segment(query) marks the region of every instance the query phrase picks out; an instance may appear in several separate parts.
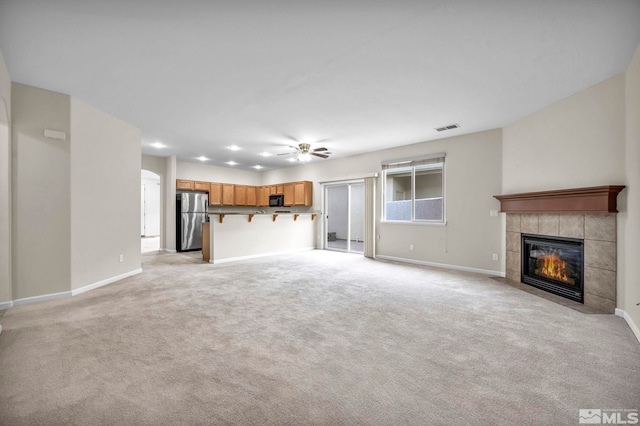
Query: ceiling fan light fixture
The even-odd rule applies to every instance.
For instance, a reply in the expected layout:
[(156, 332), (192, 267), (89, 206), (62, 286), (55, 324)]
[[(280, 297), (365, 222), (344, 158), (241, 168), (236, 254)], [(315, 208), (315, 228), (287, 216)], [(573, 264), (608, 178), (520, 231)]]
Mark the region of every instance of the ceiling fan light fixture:
[(309, 152), (307, 151), (302, 151), (298, 156), (297, 160), (303, 162), (307, 162), (311, 160), (311, 156)]

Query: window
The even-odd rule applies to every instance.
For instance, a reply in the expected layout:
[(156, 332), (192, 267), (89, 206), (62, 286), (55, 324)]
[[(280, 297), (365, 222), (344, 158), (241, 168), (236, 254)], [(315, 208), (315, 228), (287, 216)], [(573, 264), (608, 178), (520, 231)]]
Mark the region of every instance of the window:
[(444, 223), (444, 153), (431, 156), (399, 161), (388, 162), (382, 163), (384, 188), (383, 198), (384, 208), (384, 221), (432, 223)]

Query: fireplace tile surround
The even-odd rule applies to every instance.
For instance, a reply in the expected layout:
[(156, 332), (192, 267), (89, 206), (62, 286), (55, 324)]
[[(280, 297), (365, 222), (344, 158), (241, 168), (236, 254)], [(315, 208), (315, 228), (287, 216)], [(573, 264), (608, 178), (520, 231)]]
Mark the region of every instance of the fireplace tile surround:
[(521, 275), (521, 233), (584, 239), (584, 305), (606, 313), (614, 313), (616, 305), (616, 264), (617, 260), (616, 245), (616, 215), (612, 213), (506, 213), (506, 278), (520, 283)]
[(626, 187), (619, 185), (600, 186), (498, 195), (494, 196), (500, 203), (502, 212), (506, 213), (506, 281), (521, 287), (521, 238), (523, 233), (545, 236), (582, 239), (584, 243), (584, 304), (579, 305), (594, 312), (615, 313), (617, 289), (617, 217), (617, 195)]

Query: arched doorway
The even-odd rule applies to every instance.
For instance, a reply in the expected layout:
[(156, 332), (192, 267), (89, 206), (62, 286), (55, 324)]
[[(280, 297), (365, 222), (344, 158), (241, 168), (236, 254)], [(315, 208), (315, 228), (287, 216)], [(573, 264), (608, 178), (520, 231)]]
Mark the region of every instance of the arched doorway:
[(160, 248), (161, 216), (161, 195), (160, 176), (150, 171), (142, 169), (141, 172), (141, 252), (158, 251)]

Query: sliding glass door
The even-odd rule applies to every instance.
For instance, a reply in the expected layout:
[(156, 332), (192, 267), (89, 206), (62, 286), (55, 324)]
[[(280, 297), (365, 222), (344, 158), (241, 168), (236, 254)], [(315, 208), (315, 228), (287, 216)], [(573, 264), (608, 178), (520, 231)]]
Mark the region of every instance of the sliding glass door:
[(357, 182), (334, 184), (325, 186), (325, 249), (349, 252), (363, 253), (364, 249), (364, 185), (362, 181)]

